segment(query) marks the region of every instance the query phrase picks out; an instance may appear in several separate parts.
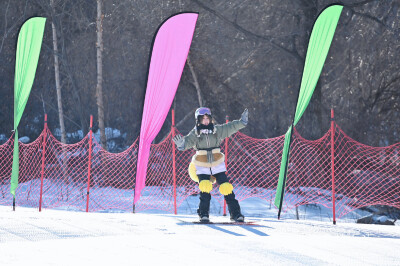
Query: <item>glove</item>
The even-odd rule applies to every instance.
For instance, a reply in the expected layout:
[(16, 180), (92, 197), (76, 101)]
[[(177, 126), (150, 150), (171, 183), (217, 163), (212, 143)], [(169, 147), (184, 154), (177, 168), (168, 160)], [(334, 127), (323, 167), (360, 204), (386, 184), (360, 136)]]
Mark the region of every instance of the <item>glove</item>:
[(241, 117), (240, 121), (245, 125), (249, 124), (248, 123), (248, 109), (246, 108), (242, 114)]
[(173, 139), (173, 140), (176, 145), (178, 149), (178, 150), (182, 150), (184, 149), (184, 145), (185, 141), (183, 137), (180, 135), (176, 135)]

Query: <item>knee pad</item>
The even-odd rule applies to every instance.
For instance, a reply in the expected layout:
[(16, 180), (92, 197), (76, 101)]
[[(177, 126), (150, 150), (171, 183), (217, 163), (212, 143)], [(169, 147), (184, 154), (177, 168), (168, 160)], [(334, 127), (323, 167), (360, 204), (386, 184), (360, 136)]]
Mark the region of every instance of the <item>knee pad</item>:
[(213, 187), (212, 188), (212, 184), (210, 180), (201, 180), (199, 184), (199, 188), (201, 192), (210, 193)]
[(220, 193), (224, 195), (225, 196), (231, 194), (232, 194), (233, 190), (233, 187), (231, 183), (227, 182), (226, 182), (222, 184), (221, 184), (219, 188)]

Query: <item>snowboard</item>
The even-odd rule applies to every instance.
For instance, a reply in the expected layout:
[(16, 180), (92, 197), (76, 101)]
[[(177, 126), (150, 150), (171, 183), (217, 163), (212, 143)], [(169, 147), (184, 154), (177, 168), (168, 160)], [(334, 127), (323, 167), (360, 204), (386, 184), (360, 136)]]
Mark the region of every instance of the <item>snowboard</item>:
[(235, 221), (211, 221), (204, 222), (197, 220), (185, 220), (181, 219), (179, 220), (185, 223), (195, 224), (216, 225), (253, 225), (257, 226), (258, 224), (254, 221), (235, 222)]

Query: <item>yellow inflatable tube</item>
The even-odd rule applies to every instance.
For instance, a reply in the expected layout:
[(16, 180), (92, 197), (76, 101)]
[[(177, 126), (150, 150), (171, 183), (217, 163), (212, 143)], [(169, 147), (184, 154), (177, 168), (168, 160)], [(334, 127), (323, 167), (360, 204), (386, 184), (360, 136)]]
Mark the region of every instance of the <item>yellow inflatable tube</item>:
[[(189, 165), (188, 171), (189, 173), (190, 178), (194, 181), (198, 183), (199, 183), (199, 181), (198, 177), (196, 173), (196, 168), (193, 162), (192, 161)], [(216, 178), (213, 176), (211, 176), (210, 181), (214, 184), (216, 182)]]

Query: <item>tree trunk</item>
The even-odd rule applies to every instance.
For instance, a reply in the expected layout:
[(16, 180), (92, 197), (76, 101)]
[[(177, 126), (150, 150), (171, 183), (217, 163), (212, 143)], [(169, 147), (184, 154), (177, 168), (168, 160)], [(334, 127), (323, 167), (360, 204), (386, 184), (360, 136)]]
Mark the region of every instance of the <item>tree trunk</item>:
[(188, 65), (193, 78), (193, 85), (195, 86), (197, 93), (199, 105), (200, 107), (203, 106), (203, 99), (202, 99), (200, 86), (198, 81), (197, 76), (195, 72), (192, 64), (191, 63), (189, 55), (187, 57), (187, 63)]
[[(64, 119), (62, 102), (61, 87), (60, 82), (59, 67), (58, 52), (57, 33), (56, 28), (54, 23), (55, 11), (54, 4), (54, 0), (50, 0), (51, 7), (52, 13), (52, 17), (53, 17), (51, 25), (52, 25), (53, 46), (54, 54), (54, 60), (55, 78), (57, 97), (58, 110), (59, 120), (61, 132), (61, 142), (66, 145), (66, 133)], [(65, 180), (67, 185), (66, 198), (69, 199), (69, 190), (68, 188), (70, 181), (67, 171), (68, 166), (67, 162), (66, 153), (66, 146), (62, 144), (62, 170), (63, 180)]]
[(103, 32), (102, 25), (103, 18), (102, 9), (102, 0), (97, 0), (97, 18), (96, 22), (97, 28), (97, 41), (96, 45), (97, 51), (97, 81), (96, 92), (98, 112), (98, 121), (99, 125), (100, 133), (101, 146), (106, 150), (107, 149), (105, 132), (104, 115), (103, 93), (102, 92), (102, 53), (103, 49), (102, 30)]
[(51, 25), (52, 25), (53, 46), (54, 54), (54, 61), (55, 79), (57, 96), (58, 110), (59, 120), (61, 132), (61, 142), (65, 144), (66, 142), (66, 136), (64, 119), (62, 101), (59, 70), (58, 50), (57, 37), (57, 33), (56, 28), (54, 22), (54, 14), (55, 16), (54, 7), (54, 0), (50, 0), (51, 8), (52, 8), (53, 18)]

